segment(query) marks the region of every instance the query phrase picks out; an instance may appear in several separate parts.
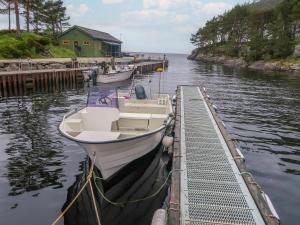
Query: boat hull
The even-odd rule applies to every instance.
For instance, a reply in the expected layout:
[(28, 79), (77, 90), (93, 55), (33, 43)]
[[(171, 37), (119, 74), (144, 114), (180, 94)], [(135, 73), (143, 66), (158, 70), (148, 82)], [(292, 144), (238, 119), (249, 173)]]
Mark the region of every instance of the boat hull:
[(103, 143), (79, 143), (84, 149), (92, 160), (94, 159), (94, 154), (96, 154), (95, 165), (101, 172), (103, 179), (107, 179), (128, 164), (133, 161), (139, 158), (153, 150), (161, 141), (165, 131), (165, 127), (157, 132), (140, 136), (127, 140), (115, 142)]
[(128, 71), (109, 74), (98, 75), (97, 78), (97, 82), (100, 83), (111, 83), (115, 82), (122, 81), (126, 80), (130, 78), (133, 72), (133, 70)]

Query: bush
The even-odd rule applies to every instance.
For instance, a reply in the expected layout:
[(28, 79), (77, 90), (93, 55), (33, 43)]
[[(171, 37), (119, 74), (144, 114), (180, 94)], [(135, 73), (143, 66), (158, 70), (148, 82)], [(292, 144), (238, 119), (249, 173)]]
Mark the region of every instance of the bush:
[(50, 45), (49, 48), (50, 52), (51, 50), (52, 57), (57, 58), (69, 58), (76, 57), (76, 55), (74, 51), (64, 48), (61, 48), (56, 46)]
[(45, 36), (41, 37), (41, 39), (39, 41), (40, 44), (44, 45), (48, 45), (52, 43), (52, 41), (51, 37)]
[(294, 42), (295, 45), (300, 45), (300, 37), (299, 37), (295, 39)]
[(35, 33), (25, 32), (22, 33), (20, 38), (15, 38), (15, 31), (7, 32), (9, 31), (2, 30), (0, 33), (0, 58), (28, 58), (28, 57), (32, 58), (43, 57), (48, 56), (47, 49), (51, 51), (53, 57), (74, 57), (75, 55), (74, 51), (58, 47), (53, 45), (54, 42), (50, 35), (40, 35)]

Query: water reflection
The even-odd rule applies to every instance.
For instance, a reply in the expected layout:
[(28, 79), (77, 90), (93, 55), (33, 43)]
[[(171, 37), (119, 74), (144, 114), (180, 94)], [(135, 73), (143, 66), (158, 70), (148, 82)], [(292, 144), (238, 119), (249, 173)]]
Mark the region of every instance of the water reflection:
[[(143, 157), (131, 163), (123, 169), (113, 178), (108, 181), (95, 180), (97, 186), (110, 202), (104, 199), (99, 191), (94, 184), (94, 191), (96, 194), (97, 203), (101, 217), (101, 224), (110, 225), (132, 224), (137, 225), (150, 224), (155, 210), (162, 207), (162, 203), (166, 197), (168, 188), (168, 183), (164, 186), (165, 181), (168, 177), (170, 166), (170, 158), (167, 153), (162, 153), (162, 147), (158, 146), (157, 148)], [(92, 225), (96, 224), (96, 218), (89, 188), (86, 188), (73, 207), (69, 210), (64, 219), (65, 225), (75, 225), (79, 224)], [(68, 189), (68, 197), (64, 207), (66, 207), (78, 192), (85, 181), (88, 170), (86, 161), (83, 173), (77, 178), (75, 183)], [(153, 198), (146, 197), (153, 195), (157, 190), (161, 190)], [(96, 169), (96, 176), (100, 176), (100, 172)], [(138, 200), (139, 201), (132, 203), (127, 202)], [(121, 202), (125, 204), (114, 204)], [(146, 201), (142, 199), (147, 198)]]
[(26, 98), (20, 98), (13, 102), (8, 103), (8, 107), (1, 111), (2, 127), (0, 135), (8, 134), (9, 140), (5, 152), (8, 156), (6, 168), (8, 173), (4, 174), (9, 181), (10, 188), (9, 195), (19, 195), (26, 191), (34, 191), (49, 186), (56, 188), (62, 187), (62, 180), (64, 176), (63, 172), (61, 159), (63, 158), (62, 150), (63, 142), (54, 138), (51, 130), (51, 118), (49, 121), (49, 108), (60, 107), (66, 104), (66, 96), (62, 95), (54, 96), (34, 96), (30, 99)]

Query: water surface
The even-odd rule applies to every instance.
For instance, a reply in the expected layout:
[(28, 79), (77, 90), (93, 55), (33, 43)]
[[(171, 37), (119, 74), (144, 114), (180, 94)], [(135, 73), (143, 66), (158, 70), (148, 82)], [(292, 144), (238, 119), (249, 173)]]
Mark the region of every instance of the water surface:
[[(219, 112), (231, 135), (236, 141), (246, 158), (246, 163), (248, 168), (262, 188), (271, 198), (282, 220), (282, 224), (291, 225), (297, 224), (300, 219), (299, 209), (300, 203), (300, 76), (295, 75), (257, 72), (232, 69), (218, 65), (208, 64), (186, 60), (186, 55), (168, 55), (170, 62), (169, 71), (161, 75), (161, 89), (158, 84), (159, 73), (135, 77), (138, 83), (151, 84), (152, 88), (146, 88), (148, 93), (154, 93), (159, 91), (174, 94), (177, 84), (191, 84), (205, 86), (214, 103), (220, 108)], [(68, 188), (74, 183), (76, 176), (82, 172), (81, 162), (85, 160), (85, 153), (77, 144), (60, 136), (57, 130), (58, 125), (65, 113), (74, 108), (86, 106), (86, 93), (89, 88), (85, 87), (77, 90), (65, 90), (59, 93), (37, 94), (31, 96), (15, 97), (0, 101), (0, 225), (29, 224), (33, 225), (50, 224), (58, 214), (66, 199)], [(114, 88), (120, 86), (131, 87), (131, 81), (109, 85), (104, 87)]]

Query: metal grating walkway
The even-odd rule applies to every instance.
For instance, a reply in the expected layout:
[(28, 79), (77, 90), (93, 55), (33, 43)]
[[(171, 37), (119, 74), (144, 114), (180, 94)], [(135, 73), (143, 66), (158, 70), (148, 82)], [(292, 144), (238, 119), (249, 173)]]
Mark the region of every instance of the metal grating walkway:
[(182, 155), (181, 166), (181, 206), (181, 224), (197, 225), (220, 224), (238, 224), (249, 225), (256, 224), (260, 225), (265, 223), (239, 171), (220, 131), (198, 87), (192, 86), (181, 86), (181, 138), (180, 142)]

